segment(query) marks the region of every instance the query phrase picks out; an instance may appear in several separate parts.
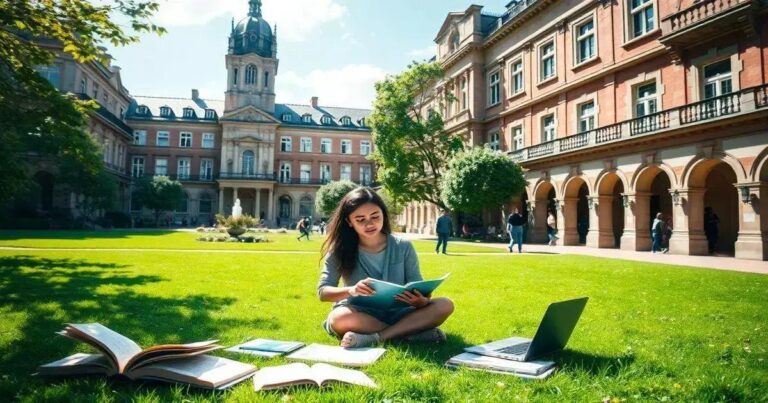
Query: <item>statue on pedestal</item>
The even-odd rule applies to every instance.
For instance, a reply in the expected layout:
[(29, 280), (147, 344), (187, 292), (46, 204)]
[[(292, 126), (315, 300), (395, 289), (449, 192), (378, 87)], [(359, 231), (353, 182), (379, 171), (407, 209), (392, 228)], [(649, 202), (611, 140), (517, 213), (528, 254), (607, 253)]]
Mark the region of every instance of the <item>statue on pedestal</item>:
[(237, 218), (241, 216), (242, 214), (242, 209), (241, 207), (239, 198), (237, 198), (234, 205), (232, 209), (232, 217)]

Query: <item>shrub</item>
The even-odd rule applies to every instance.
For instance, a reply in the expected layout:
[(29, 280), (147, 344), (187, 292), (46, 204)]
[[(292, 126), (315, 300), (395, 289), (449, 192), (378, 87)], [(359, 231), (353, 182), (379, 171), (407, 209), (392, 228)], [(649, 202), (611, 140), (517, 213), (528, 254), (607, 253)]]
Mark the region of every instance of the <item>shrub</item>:
[(226, 228), (244, 228), (253, 227), (257, 224), (257, 220), (253, 217), (248, 215), (243, 215), (236, 217), (230, 216), (226, 217), (220, 214), (216, 214), (216, 220), (219, 225)]
[(326, 217), (330, 216), (336, 208), (343, 197), (348, 193), (358, 187), (358, 185), (350, 181), (345, 180), (341, 181), (334, 181), (320, 187), (316, 195), (316, 210)]

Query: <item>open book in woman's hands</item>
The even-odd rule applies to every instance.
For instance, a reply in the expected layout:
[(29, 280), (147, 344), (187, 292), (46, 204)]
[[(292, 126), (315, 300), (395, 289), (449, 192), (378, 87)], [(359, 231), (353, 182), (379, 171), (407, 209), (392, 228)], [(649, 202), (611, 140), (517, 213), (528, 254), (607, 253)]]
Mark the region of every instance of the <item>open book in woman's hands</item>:
[(449, 273), (437, 279), (410, 282), (404, 285), (396, 284), (376, 279), (372, 279), (369, 283), (370, 287), (374, 289), (375, 293), (369, 296), (361, 296), (351, 297), (347, 300), (350, 304), (381, 309), (387, 309), (405, 307), (409, 306), (406, 303), (395, 299), (395, 296), (401, 294), (405, 291), (412, 292), (417, 289), (422, 295), (429, 295), (451, 274)]

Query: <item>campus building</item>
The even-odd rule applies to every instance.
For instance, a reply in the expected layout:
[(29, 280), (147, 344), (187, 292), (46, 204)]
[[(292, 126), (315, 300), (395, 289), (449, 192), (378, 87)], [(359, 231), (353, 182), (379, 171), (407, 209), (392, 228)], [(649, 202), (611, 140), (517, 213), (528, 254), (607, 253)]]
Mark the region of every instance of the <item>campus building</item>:
[[(704, 229), (704, 211), (707, 206), (720, 218), (715, 253), (768, 261), (768, 40), (768, 5), (760, 0), (620, 0), (616, 1), (572, 0), (519, 0), (510, 2), (503, 13), (488, 13), (478, 5), (448, 15), (436, 35), (437, 59), (446, 70), (446, 79), (435, 87), (436, 94), (448, 91), (457, 99), (442, 110), (447, 130), (464, 135), (469, 145), (487, 145), (506, 153), (525, 169), (528, 185), (519, 200), (511, 201), (528, 214), (528, 241), (543, 242), (546, 237), (546, 219), (549, 212), (556, 215), (560, 236), (564, 244), (643, 251), (651, 249), (650, 225), (658, 211), (671, 220), (670, 253), (698, 255), (708, 254), (708, 241)], [(404, 223), (410, 232), (430, 232), (438, 215), (434, 206), (415, 204), (406, 209)], [(499, 212), (485, 214), (485, 225), (501, 222)]]

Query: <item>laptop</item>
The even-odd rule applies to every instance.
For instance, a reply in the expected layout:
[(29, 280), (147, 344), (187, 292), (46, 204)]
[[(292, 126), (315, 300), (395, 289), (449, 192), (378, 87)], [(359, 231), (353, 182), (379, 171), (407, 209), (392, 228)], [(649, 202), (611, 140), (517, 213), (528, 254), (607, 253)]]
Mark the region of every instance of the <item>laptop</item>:
[(467, 352), (516, 361), (529, 361), (551, 352), (562, 350), (565, 346), (576, 325), (589, 297), (587, 297), (552, 303), (548, 307), (533, 339), (514, 337), (480, 345), (464, 348)]

